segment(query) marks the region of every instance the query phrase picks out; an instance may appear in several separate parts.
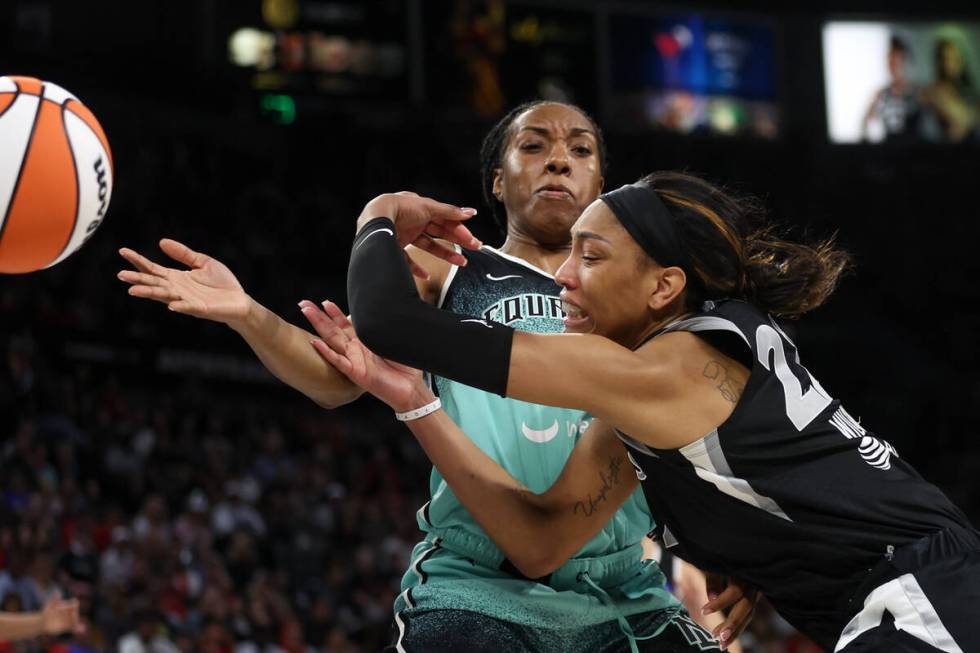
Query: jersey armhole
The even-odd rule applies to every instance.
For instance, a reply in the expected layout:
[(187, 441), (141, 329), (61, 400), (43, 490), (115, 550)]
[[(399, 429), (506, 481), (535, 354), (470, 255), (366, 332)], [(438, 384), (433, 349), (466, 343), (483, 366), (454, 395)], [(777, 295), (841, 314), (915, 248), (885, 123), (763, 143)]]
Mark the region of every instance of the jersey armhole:
[[(436, 307), (442, 309), (445, 302), (446, 297), (454, 279), (459, 269), (459, 265), (452, 265), (444, 280), (437, 300)], [(462, 248), (457, 243), (452, 245), (457, 253), (462, 253)]]

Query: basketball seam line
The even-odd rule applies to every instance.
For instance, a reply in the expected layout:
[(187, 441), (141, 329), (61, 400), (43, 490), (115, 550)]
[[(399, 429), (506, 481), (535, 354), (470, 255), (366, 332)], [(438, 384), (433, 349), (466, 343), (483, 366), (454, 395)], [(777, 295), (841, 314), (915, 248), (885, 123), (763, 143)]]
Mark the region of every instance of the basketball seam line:
[(4, 215), (3, 223), (0, 227), (0, 244), (2, 246), (3, 236), (9, 221), (10, 213), (15, 202), (22, 178), (24, 167), (29, 156), (33, 142), (40, 116), (41, 104), (39, 100), (32, 124), (30, 135), (22, 157), (16, 180), (12, 190), (6, 211)]
[[(14, 91), (14, 97), (10, 104), (2, 110), (0, 110), (0, 118), (16, 103), (21, 93), (18, 88), (18, 90)], [(16, 81), (15, 84), (16, 87)]]
[(65, 116), (67, 100), (60, 105), (62, 126), (68, 146), (75, 178), (75, 208), (73, 222), (66, 239), (65, 243), (54, 258), (50, 265), (59, 260), (71, 242), (77, 228), (81, 206), (80, 196), (81, 186), (80, 174), (76, 160), (75, 153), (67, 127)]
[(105, 141), (103, 144), (103, 138), (89, 125), (85, 119), (67, 107), (68, 102), (73, 100), (81, 104), (76, 98), (68, 98), (62, 106), (81, 122), (92, 134), (104, 149), (109, 160), (108, 165), (109, 171), (114, 174), (114, 166), (111, 152), (108, 146), (108, 137), (103, 134)]

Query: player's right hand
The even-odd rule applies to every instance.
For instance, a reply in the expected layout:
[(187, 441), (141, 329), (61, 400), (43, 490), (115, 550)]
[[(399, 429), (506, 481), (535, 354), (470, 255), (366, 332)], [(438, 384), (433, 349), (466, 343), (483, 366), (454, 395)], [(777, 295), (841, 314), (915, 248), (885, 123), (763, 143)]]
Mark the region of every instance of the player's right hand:
[(229, 324), (246, 317), (252, 301), (234, 275), (223, 263), (174, 240), (164, 239), (160, 241), (160, 249), (172, 259), (191, 269), (180, 269), (162, 266), (128, 248), (121, 248), (118, 253), (137, 269), (118, 272), (118, 278), (130, 285), (129, 294), (165, 303), (170, 310)]
[[(478, 249), (482, 244), (462, 222), (476, 215), (476, 209), (458, 207), (421, 196), (411, 192), (404, 191), (397, 193), (388, 193), (375, 197), (364, 208), (357, 221), (357, 231), (373, 219), (380, 217), (390, 218), (395, 225), (396, 237), (403, 248), (410, 244), (454, 265), (466, 265), (466, 258), (438, 240), (442, 239), (470, 250)], [(413, 273), (419, 274), (413, 267)]]
[(331, 301), (323, 301), (321, 309), (307, 299), (299, 303), (301, 311), (321, 338), (310, 342), (323, 359), (346, 376), (354, 383), (387, 404), (397, 412), (403, 412), (417, 408), (430, 402), (434, 397), (423, 381), (421, 371), (380, 357), (366, 347), (357, 337), (353, 325), (340, 309)]

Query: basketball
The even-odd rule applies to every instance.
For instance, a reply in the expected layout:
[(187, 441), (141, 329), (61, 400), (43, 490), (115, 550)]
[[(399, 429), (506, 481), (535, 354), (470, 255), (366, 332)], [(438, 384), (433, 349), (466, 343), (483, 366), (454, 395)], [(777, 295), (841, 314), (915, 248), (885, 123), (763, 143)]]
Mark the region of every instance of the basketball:
[(104, 219), (112, 193), (114, 176), (110, 148), (104, 132), (95, 117), (76, 97), (57, 85), (30, 77), (0, 76), (0, 273), (27, 273), (55, 265), (80, 248)]

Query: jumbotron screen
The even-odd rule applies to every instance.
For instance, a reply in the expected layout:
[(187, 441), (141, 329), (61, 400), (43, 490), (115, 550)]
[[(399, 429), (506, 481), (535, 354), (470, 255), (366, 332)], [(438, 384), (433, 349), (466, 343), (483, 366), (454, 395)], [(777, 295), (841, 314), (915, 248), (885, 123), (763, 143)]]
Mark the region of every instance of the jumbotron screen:
[(823, 56), (829, 139), (836, 143), (917, 143), (980, 143), (980, 23), (832, 21), (823, 26)]
[(609, 18), (610, 67), (607, 121), (610, 126), (628, 129), (651, 127), (686, 133), (775, 137), (779, 130), (779, 105), (775, 55), (777, 36), (775, 26), (764, 19), (681, 13), (648, 15), (614, 14)]

